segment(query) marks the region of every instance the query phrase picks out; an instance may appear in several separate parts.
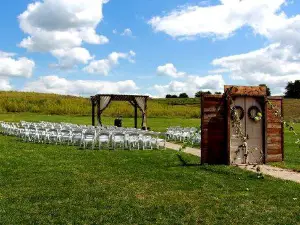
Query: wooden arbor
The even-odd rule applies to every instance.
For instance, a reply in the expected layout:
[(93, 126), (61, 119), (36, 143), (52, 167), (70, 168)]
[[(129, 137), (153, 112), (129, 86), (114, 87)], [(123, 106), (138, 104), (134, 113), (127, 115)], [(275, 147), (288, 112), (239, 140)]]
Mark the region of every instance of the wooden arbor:
[(97, 94), (99, 95), (91, 96), (92, 112), (92, 124), (94, 127), (95, 123), (95, 108), (97, 108), (97, 115), (98, 125), (102, 125), (101, 116), (103, 112), (109, 105), (112, 101), (128, 101), (134, 108), (134, 124), (136, 129), (137, 127), (137, 109), (139, 108), (142, 113), (142, 127), (148, 128), (147, 127), (147, 102), (149, 98), (149, 96), (137, 95), (121, 95), (101, 94)]
[[(201, 133), (202, 137), (201, 146), (201, 162), (211, 164), (260, 164), (270, 162), (276, 162), (283, 161), (284, 156), (283, 141), (283, 124), (280, 117), (275, 114), (282, 115), (283, 109), (281, 97), (267, 97), (266, 92), (266, 87), (230, 86), (225, 86), (223, 95), (203, 95), (201, 101)], [(246, 144), (240, 136), (235, 127), (236, 123), (232, 112), (233, 106), (239, 114), (239, 125), (242, 135), (247, 137)], [(276, 110), (272, 109), (271, 105), (277, 108)], [(261, 115), (261, 118), (254, 118), (258, 115)]]

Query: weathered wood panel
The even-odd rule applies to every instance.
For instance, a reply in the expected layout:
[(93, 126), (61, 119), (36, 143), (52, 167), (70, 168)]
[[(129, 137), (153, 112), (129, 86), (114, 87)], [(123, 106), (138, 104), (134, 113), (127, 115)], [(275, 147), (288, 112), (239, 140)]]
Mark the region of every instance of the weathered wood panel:
[(279, 162), (283, 161), (283, 155), (281, 154), (271, 154), (273, 155), (268, 155), (266, 158), (266, 162)]
[[(245, 163), (244, 160), (245, 159), (244, 154), (245, 152), (240, 149), (240, 147), (243, 143), (243, 142), (239, 136), (240, 135), (237, 135), (235, 130), (233, 126), (232, 125), (232, 120), (230, 117), (230, 127), (229, 132), (230, 140), (229, 138), (230, 148), (230, 152), (229, 150), (230, 158), (230, 164), (240, 164)], [(233, 99), (233, 105), (241, 107), (244, 111), (245, 109), (245, 99), (247, 98), (239, 96)], [(243, 133), (246, 133), (246, 117), (245, 114), (241, 120), (240, 119), (241, 128)]]
[(226, 121), (226, 117), (225, 100), (223, 96), (217, 95), (203, 95), (201, 99), (201, 113), (201, 133), (202, 137), (201, 146), (201, 163), (216, 164), (227, 164), (227, 159), (226, 134), (226, 128), (227, 130)]
[[(283, 134), (284, 130), (283, 123), (280, 122), (280, 118), (274, 114), (274, 109), (273, 111), (267, 102), (266, 104), (266, 118), (267, 122), (266, 127), (267, 125), (266, 134), (267, 138), (266, 139), (266, 156), (265, 161), (268, 162), (276, 162), (283, 161), (284, 157), (284, 142), (283, 138), (284, 138)], [(283, 112), (282, 103), (282, 98), (278, 97), (269, 97), (268, 100), (278, 109), (280, 114)]]
[(225, 93), (227, 89), (231, 88), (231, 90), (230, 95), (233, 96), (266, 96), (267, 94), (267, 90), (265, 86), (239, 86), (225, 85), (224, 87), (224, 91)]

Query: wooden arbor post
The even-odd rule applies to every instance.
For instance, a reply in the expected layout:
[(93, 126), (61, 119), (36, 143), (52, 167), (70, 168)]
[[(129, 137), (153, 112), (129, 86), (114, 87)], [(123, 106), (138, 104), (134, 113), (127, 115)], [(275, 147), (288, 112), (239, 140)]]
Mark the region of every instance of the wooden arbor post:
[(137, 107), (137, 103), (138, 102), (134, 101), (134, 124), (136, 129), (137, 127), (137, 113), (138, 115), (137, 109), (138, 105)]
[(148, 129), (147, 122), (147, 111), (148, 105), (147, 107), (148, 97), (146, 97), (145, 102), (145, 112), (143, 113), (142, 122), (142, 127), (145, 127), (146, 131)]
[(91, 98), (92, 110), (92, 125), (95, 126), (95, 103), (93, 95)]
[(100, 103), (100, 96), (97, 96), (96, 100), (97, 110), (97, 115), (98, 125), (102, 126), (101, 116)]

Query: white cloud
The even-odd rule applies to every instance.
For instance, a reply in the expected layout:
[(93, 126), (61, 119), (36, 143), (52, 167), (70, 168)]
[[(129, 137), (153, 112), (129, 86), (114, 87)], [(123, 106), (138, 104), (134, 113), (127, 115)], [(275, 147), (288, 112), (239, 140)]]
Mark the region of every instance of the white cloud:
[(246, 53), (224, 57), (213, 60), (212, 65), (218, 67), (210, 72), (217, 73), (228, 73), (233, 80), (238, 80), (251, 85), (256, 85), (261, 83), (265, 83), (272, 88), (272, 92), (282, 93), (288, 81), (293, 81), (300, 78), (300, 14), (289, 18), (283, 10), (282, 6), (288, 4), (288, 0), (220, 0), (220, 4), (211, 6), (185, 6), (171, 12), (164, 16), (154, 17), (147, 23), (151, 24), (154, 30), (164, 32), (173, 37), (179, 40), (188, 39), (195, 39), (197, 36), (219, 38), (227, 38), (239, 29), (246, 26), (251, 27), (254, 33), (261, 35), (268, 39), (269, 45), (266, 47)]
[(15, 53), (11, 53), (0, 51), (0, 58), (5, 58), (12, 57), (16, 55)]
[(84, 41), (90, 44), (106, 44), (110, 41), (109, 40), (106, 36), (96, 34), (96, 31), (94, 29), (88, 28), (90, 29), (85, 29), (80, 32), (80, 36), (82, 39)]
[(217, 59), (213, 60), (212, 65), (220, 67), (221, 71), (222, 70), (229, 73), (231, 78), (235, 80), (243, 80), (247, 83), (251, 85), (256, 85), (261, 83), (265, 83), (272, 88), (276, 92), (280, 91), (282, 92), (288, 81), (293, 81), (300, 78), (300, 54), (294, 54), (294, 50), (295, 50), (293, 46), (287, 46), (277, 43), (276, 44), (272, 44), (267, 47), (254, 51), (244, 54), (230, 56)]
[(193, 6), (187, 5), (171, 12), (164, 16), (158, 16), (151, 18), (148, 22), (156, 32), (163, 32), (175, 38), (182, 39), (189, 39), (198, 36), (212, 36), (220, 38), (225, 38), (233, 34), (233, 32), (244, 26), (249, 26), (253, 28), (255, 32), (262, 34), (266, 34), (266, 26), (272, 26), (274, 27), (278, 25), (277, 21), (280, 21), (280, 17), (284, 17), (283, 14), (277, 16), (277, 13), (280, 8), (285, 2), (285, 0), (242, 0), (244, 1), (236, 0), (220, 0), (221, 4), (210, 6)]
[(133, 63), (134, 62), (135, 52), (131, 51), (127, 52), (129, 53), (112, 52), (106, 59), (96, 60), (91, 61), (90, 64), (83, 69), (84, 71), (89, 73), (92, 74), (108, 75), (112, 68), (118, 65), (120, 59), (127, 59), (128, 61)]
[(39, 77), (39, 79), (35, 81), (25, 84), (24, 91), (30, 91), (46, 93), (71, 94), (69, 95), (82, 95), (86, 96), (100, 93), (115, 94), (121, 94), (132, 93), (139, 89), (138, 88), (133, 80), (129, 80), (114, 82), (105, 81), (85, 80), (69, 80), (53, 75), (51, 76), (47, 76)]
[(102, 10), (103, 0), (45, 0), (29, 4), (27, 10), (20, 15), (20, 23), (21, 27), (24, 31), (29, 33), (33, 30), (37, 28), (43, 29), (49, 31), (60, 31), (72, 29), (79, 29), (89, 27), (96, 27), (103, 18)]
[(222, 91), (225, 83), (222, 76), (221, 75), (217, 75), (199, 76), (190, 75), (188, 76), (187, 76), (186, 80), (181, 82), (177, 81), (171, 81), (169, 84), (165, 85), (154, 85), (153, 89), (157, 91), (159, 95), (159, 96), (163, 97), (167, 94), (175, 94), (186, 93), (191, 97), (193, 97), (196, 92), (200, 90), (205, 91), (209, 91), (213, 92), (218, 91)]
[(31, 77), (32, 75), (33, 70), (35, 66), (35, 62), (25, 57), (21, 57), (16, 59), (12, 57), (16, 55), (12, 53), (1, 52), (0, 50), (0, 77)]
[[(222, 69), (227, 69), (227, 71), (231, 73), (233, 79), (238, 79), (242, 77), (247, 76), (249, 72), (256, 73), (260, 72), (261, 73), (271, 74), (275, 76), (289, 75), (298, 74), (300, 70), (300, 66), (299, 59), (300, 61), (300, 56), (296, 57), (292, 51), (292, 47), (284, 46), (278, 43), (261, 49), (244, 54), (229, 56), (213, 60), (212, 64), (216, 66), (221, 66)], [(294, 60), (289, 61), (292, 57)]]
[(258, 17), (256, 23), (252, 23), (252, 26), (256, 32), (268, 38), (271, 43), (266, 47), (253, 51), (247, 53), (224, 57), (213, 60), (212, 65), (219, 67), (216, 71), (228, 72), (231, 78), (235, 80), (242, 80), (248, 84), (253, 85), (264, 83), (271, 87), (273, 93), (283, 93), (287, 82), (300, 79), (300, 15), (288, 18), (284, 12), (280, 11), (277, 14), (269, 12), (268, 14), (266, 11), (264, 16)]
[(174, 78), (178, 78), (183, 77), (187, 74), (186, 73), (177, 71), (176, 67), (171, 63), (168, 63), (162, 66), (158, 66), (157, 69), (157, 74), (161, 76), (169, 76)]
[(58, 49), (65, 49), (82, 46), (80, 45), (82, 44), (82, 40), (80, 37), (78, 32), (72, 31), (67, 31), (50, 32), (41, 30), (37, 32), (39, 33), (38, 34), (34, 34), (22, 40), (19, 46), (25, 48), (30, 51), (35, 52), (46, 52)]
[(51, 51), (52, 55), (56, 57), (58, 59), (59, 63), (60, 64), (54, 66), (64, 69), (69, 69), (73, 68), (76, 64), (86, 64), (94, 57), (92, 57), (87, 49), (79, 47), (75, 48), (69, 49), (68, 50), (64, 49), (59, 49)]
[(121, 36), (127, 36), (132, 37), (133, 36), (132, 32), (130, 28), (126, 28), (121, 34)]
[(85, 42), (91, 44), (105, 44), (109, 42), (108, 38), (102, 35), (98, 35), (96, 32), (96, 28), (103, 19), (102, 8), (104, 3), (109, 2), (106, 0), (42, 0), (28, 5), (27, 10), (22, 13), (19, 17), (20, 28), (29, 35), (20, 42), (19, 46), (25, 48), (30, 51), (37, 52), (47, 52), (68, 51), (71, 49), (78, 48)]
[(0, 78), (0, 90), (3, 91), (8, 91), (12, 90), (12, 86), (10, 84), (8, 79), (4, 78)]

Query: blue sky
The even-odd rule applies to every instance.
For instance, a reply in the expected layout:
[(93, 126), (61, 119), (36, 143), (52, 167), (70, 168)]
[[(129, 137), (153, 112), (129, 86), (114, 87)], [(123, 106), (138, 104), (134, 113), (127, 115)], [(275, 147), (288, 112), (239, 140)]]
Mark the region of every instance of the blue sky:
[(172, 0), (109, 0), (48, 0), (32, 1), (2, 0), (0, 19), (0, 89), (82, 95), (86, 96), (98, 93), (130, 93), (149, 94), (153, 96), (163, 96), (168, 93), (177, 94), (185, 91), (191, 96), (198, 90), (222, 91), (224, 84), (256, 85), (266, 83), (275, 95), (283, 93), (286, 83), (300, 78), (300, 2), (284, 0), (218, 0), (204, 1)]

